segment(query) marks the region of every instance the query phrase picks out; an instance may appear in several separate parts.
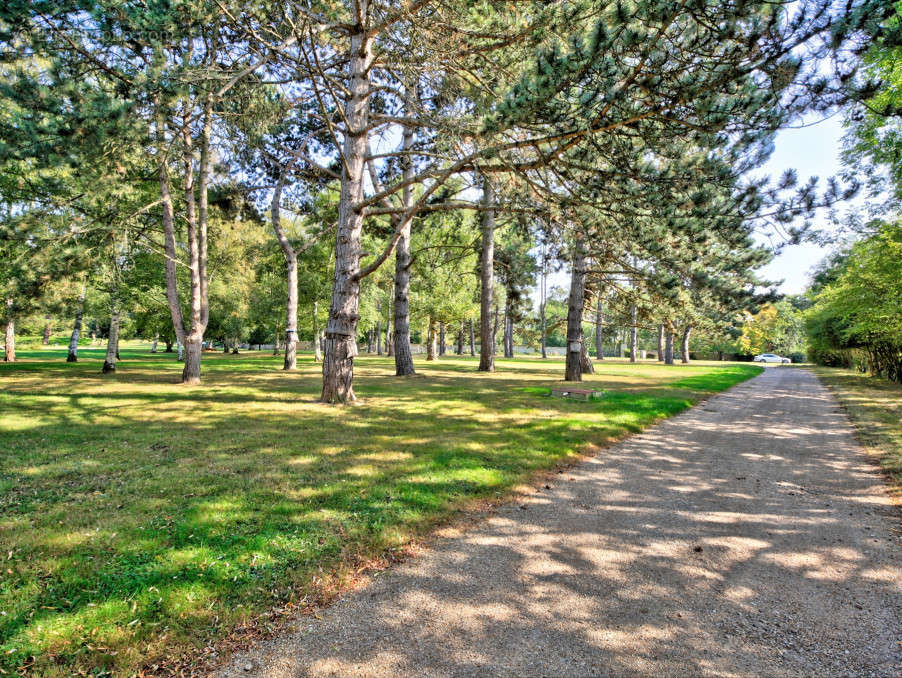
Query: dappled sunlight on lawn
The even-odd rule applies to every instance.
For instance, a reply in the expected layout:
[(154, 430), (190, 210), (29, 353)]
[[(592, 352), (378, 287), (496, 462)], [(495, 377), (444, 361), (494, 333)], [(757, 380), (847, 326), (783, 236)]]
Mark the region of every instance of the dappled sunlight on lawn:
[(495, 375), (476, 374), (473, 359), (454, 357), (417, 365), (420, 377), (395, 379), (391, 358), (363, 357), (356, 362), (356, 389), (362, 403), (352, 408), (315, 403), (320, 387), (320, 366), (302, 355), (297, 373), (281, 372), (281, 358), (257, 353), (204, 355), (204, 385), (181, 387), (173, 356), (126, 352), (114, 377), (99, 375), (100, 352), (83, 351), (78, 364), (60, 366), (47, 351), (22, 352), (20, 364), (2, 366), (0, 402), (5, 453), (0, 462), (0, 539), (10, 554), (0, 600), (0, 650), (10, 653), (0, 663), (5, 668), (31, 654), (88, 666), (95, 662), (135, 666), (162, 650), (177, 652), (221, 634), (248, 617), (316, 594), (326, 575), (407, 542), (475, 499), (497, 499), (532, 473), (684, 409), (696, 398), (756, 373), (754, 367), (710, 365), (675, 368), (610, 362), (586, 382), (608, 392), (600, 402), (577, 402), (544, 395), (562, 376), (563, 363), (532, 359), (500, 361)]

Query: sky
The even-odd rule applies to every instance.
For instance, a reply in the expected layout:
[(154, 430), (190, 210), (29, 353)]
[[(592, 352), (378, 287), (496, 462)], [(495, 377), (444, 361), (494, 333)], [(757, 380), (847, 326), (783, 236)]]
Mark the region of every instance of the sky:
[[(823, 192), (827, 178), (840, 172), (841, 168), (839, 156), (843, 131), (841, 114), (822, 120), (815, 118), (807, 121), (808, 126), (781, 130), (775, 138), (773, 155), (763, 169), (765, 173), (778, 178), (786, 169), (794, 169), (798, 172), (799, 185), (804, 184), (812, 175), (820, 178), (819, 186)], [(797, 294), (803, 292), (809, 282), (811, 269), (831, 251), (809, 243), (786, 246), (774, 260), (760, 271), (762, 277), (775, 282), (782, 280), (779, 291), (785, 294)], [(827, 228), (824, 215), (819, 215), (813, 222), (815, 226)]]

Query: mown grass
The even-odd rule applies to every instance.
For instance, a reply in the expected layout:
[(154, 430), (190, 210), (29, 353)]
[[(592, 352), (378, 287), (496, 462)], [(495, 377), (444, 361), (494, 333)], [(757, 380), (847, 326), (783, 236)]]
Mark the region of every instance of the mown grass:
[(812, 367), (816, 374), (834, 393), (854, 424), (860, 441), (867, 451), (876, 458), (891, 480), (894, 495), (902, 500), (902, 385), (877, 377), (867, 375), (851, 370), (823, 367)]
[(444, 358), (435, 364), (418, 363), (419, 377), (396, 379), (389, 358), (363, 357), (357, 361), (356, 388), (362, 404), (337, 408), (317, 403), (320, 367), (305, 355), (296, 374), (281, 372), (281, 358), (259, 353), (205, 355), (204, 386), (187, 388), (176, 383), (181, 369), (170, 354), (152, 355), (145, 349), (126, 349), (117, 374), (101, 376), (102, 349), (81, 350), (78, 364), (65, 364), (65, 350), (21, 351), (19, 363), (0, 365), (0, 546), (0, 669), (11, 674), (25, 665), (34, 675), (61, 676), (79, 672), (126, 675), (148, 664), (202, 648), (274, 607), (285, 609), (315, 599), (330, 574), (404, 545), (476, 500), (497, 499), (541, 469), (681, 411), (700, 398), (757, 374), (760, 367), (711, 363), (672, 367), (607, 361), (586, 383), (607, 393), (599, 402), (580, 402), (548, 398), (540, 393), (562, 377), (562, 362), (531, 359), (499, 360), (497, 374), (477, 374), (472, 358)]

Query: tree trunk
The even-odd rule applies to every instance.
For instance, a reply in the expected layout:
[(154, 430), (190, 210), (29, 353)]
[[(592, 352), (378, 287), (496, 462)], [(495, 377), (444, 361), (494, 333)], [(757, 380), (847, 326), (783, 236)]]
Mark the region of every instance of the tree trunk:
[(512, 322), (511, 318), (509, 305), (506, 304), (504, 320), (504, 332), (503, 336), (504, 352), (505, 358), (513, 358), (513, 340), (512, 336), (513, 332)]
[(574, 243), (570, 291), (568, 305), (565, 381), (582, 381), (582, 364), (581, 355), (583, 348), (582, 316), (585, 293), (586, 262), (584, 245), (581, 237), (578, 236)]
[(472, 319), (470, 319), (468, 325), (469, 323), (469, 334), (470, 354), (472, 358), (476, 355), (475, 346), (475, 338), (474, 323)]
[(167, 336), (164, 340), (165, 346), (165, 352), (168, 353), (172, 353), (173, 351), (173, 340), (172, 338)]
[(545, 245), (543, 242), (542, 253), (541, 297), (540, 304), (540, 327), (541, 355), (543, 359), (547, 359), (547, 324), (546, 315), (547, 293), (547, 262)]
[(377, 320), (376, 335), (376, 345), (377, 355), (381, 356), (383, 352), (382, 347), (382, 319), (381, 314), (382, 310), (380, 301), (377, 306), (377, 312), (379, 315)]
[[(394, 326), (393, 345), (397, 377), (415, 374), (410, 343), (409, 299), (411, 256), (410, 251), (411, 229), (411, 220), (407, 219), (401, 224), (400, 233), (395, 252), (394, 297)], [(414, 129), (408, 126), (404, 128), (402, 135), (402, 151), (412, 151), (414, 144)], [(403, 155), (401, 161), (403, 169), (403, 179), (408, 180), (414, 176), (415, 169), (410, 155)], [(409, 185), (402, 188), (402, 202), (404, 207), (408, 208), (413, 205), (413, 187)]]
[(689, 345), (692, 328), (691, 324), (687, 324), (683, 332), (682, 339), (682, 364), (690, 364)]
[(580, 356), (581, 370), (583, 374), (594, 374), (594, 367), (589, 355), (586, 343), (584, 333), (582, 336)]
[(672, 330), (668, 329), (665, 336), (664, 362), (668, 365), (673, 365), (674, 363), (673, 347), (674, 333)]
[(431, 361), (435, 360), (435, 352), (436, 354), (435, 344), (436, 340), (435, 335), (435, 324), (431, 317), (428, 321), (427, 338), (427, 355), (426, 360)]
[(367, 353), (370, 354), (373, 352), (373, 344), (375, 333), (372, 327), (367, 333)]
[(329, 318), (326, 328), (325, 353), (323, 364), (323, 384), (321, 399), (325, 403), (349, 402), (355, 400), (353, 385), (353, 365), (357, 350), (355, 339), (358, 319), (360, 281), (359, 280), (363, 213), (357, 206), (363, 196), (363, 175), (367, 144), (367, 120), (371, 58), (371, 39), (360, 26), (351, 34), (348, 69), (350, 77), (350, 89), (345, 105), (344, 115), (347, 125), (344, 135), (342, 172), (336, 241), (336, 258)]
[(312, 325), (313, 329), (313, 339), (314, 361), (317, 363), (322, 360), (320, 331), (318, 327), (317, 314), (318, 316), (318, 301), (314, 299)]
[(499, 310), (497, 304), (494, 307), (492, 327), (490, 340), (492, 349), (493, 358), (494, 358), (496, 346), (497, 346), (497, 334), (499, 327), (498, 318), (499, 314)]
[(177, 342), (177, 360), (180, 362), (184, 362), (184, 344), (179, 339)]
[(297, 369), (297, 345), (298, 341), (297, 324), (298, 302), (298, 275), (297, 254), (281, 227), (280, 210), (280, 203), (281, 195), (284, 184), (284, 178), (280, 177), (273, 194), (271, 205), (271, 221), (273, 230), (283, 252), (286, 263), (287, 285), (286, 317), (284, 370), (291, 371)]
[(51, 320), (49, 314), (45, 318), (45, 325), (43, 330), (42, 343), (44, 345), (49, 345), (52, 332)]
[(457, 336), (456, 347), (455, 351), (458, 356), (463, 355), (464, 333), (464, 325), (462, 322)]
[(630, 341), (630, 363), (636, 363), (638, 359), (638, 312), (635, 303), (631, 308), (631, 318)]
[(78, 344), (82, 326), (83, 315), (86, 292), (86, 287), (83, 286), (77, 303), (75, 319), (73, 330), (70, 339), (67, 358), (67, 362), (77, 362), (78, 358)]
[(444, 356), (446, 353), (446, 346), (445, 325), (444, 321), (439, 323), (439, 356)]
[[(493, 305), (494, 264), (494, 236), (495, 216), (493, 210), (487, 209), (482, 214), (482, 234), (480, 267), (481, 285), (480, 314), (480, 332), (481, 338), (479, 371), (494, 372), (494, 355), (495, 349), (491, 317)], [(483, 179), (483, 202), (486, 207), (494, 207), (494, 191), (490, 181)]]
[(389, 296), (389, 302), (388, 312), (386, 320), (385, 345), (386, 355), (392, 358), (394, 352), (392, 336), (392, 301), (393, 291)]
[(658, 350), (657, 360), (660, 362), (664, 362), (665, 358), (665, 329), (663, 324), (659, 324), (658, 327), (657, 352)]
[(596, 359), (599, 360), (604, 360), (603, 349), (603, 302), (601, 293), (599, 290), (598, 295), (596, 308), (595, 337)]
[[(194, 179), (194, 155), (189, 120), (185, 119), (181, 130), (184, 171), (185, 215), (188, 245), (188, 270), (190, 274), (189, 327), (187, 332), (179, 300), (176, 270), (178, 249), (176, 243), (173, 206), (164, 149), (166, 145), (162, 110), (157, 110), (157, 127), (160, 156), (159, 175), (164, 232), (165, 262), (167, 299), (177, 337), (184, 346), (186, 356), (182, 376), (182, 384), (199, 384), (203, 336), (209, 317), (207, 266), (207, 241), (208, 189), (210, 158), (209, 147), (212, 128), (213, 103), (211, 94), (204, 101), (202, 119), (198, 183), (196, 189)], [(195, 190), (198, 201), (195, 205)]]
[(151, 353), (157, 353), (157, 347), (159, 339), (159, 335), (158, 332), (155, 336), (152, 344)]
[(111, 305), (111, 316), (106, 355), (102, 370), (103, 374), (115, 372), (116, 368), (116, 361), (118, 357), (119, 332), (120, 318), (120, 311), (118, 301), (113, 301)]
[(16, 357), (15, 352), (15, 326), (14, 319), (12, 315), (12, 310), (14, 305), (14, 301), (11, 297), (6, 300), (6, 316), (5, 339), (4, 349), (5, 353), (4, 358), (4, 362), (15, 362)]

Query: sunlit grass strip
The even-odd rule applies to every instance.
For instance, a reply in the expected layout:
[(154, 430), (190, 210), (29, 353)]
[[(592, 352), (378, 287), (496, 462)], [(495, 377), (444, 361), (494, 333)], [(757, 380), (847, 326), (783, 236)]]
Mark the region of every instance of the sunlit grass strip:
[(870, 376), (851, 370), (821, 367), (814, 367), (814, 371), (836, 396), (854, 424), (861, 443), (879, 462), (892, 481), (894, 494), (897, 498), (902, 499), (902, 385), (877, 377)]

